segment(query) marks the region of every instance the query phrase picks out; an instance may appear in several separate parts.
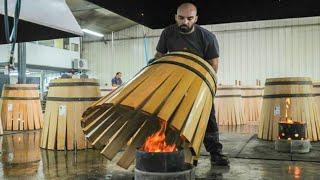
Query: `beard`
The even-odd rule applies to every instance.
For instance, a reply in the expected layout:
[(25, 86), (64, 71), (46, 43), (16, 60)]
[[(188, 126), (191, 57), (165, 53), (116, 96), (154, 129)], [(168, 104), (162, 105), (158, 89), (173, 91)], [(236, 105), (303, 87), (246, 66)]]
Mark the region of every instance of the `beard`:
[(192, 30), (194, 26), (193, 24), (190, 28), (186, 25), (180, 25), (179, 28), (180, 32), (185, 33), (190, 33)]

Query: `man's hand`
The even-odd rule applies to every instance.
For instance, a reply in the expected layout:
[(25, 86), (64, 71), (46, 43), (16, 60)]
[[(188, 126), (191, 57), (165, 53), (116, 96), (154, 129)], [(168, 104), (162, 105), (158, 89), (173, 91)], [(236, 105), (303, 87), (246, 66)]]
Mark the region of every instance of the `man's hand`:
[(216, 73), (218, 72), (219, 58), (216, 58), (209, 60), (210, 63)]
[(161, 52), (156, 52), (155, 57), (155, 59), (161, 58), (164, 54), (160, 53)]

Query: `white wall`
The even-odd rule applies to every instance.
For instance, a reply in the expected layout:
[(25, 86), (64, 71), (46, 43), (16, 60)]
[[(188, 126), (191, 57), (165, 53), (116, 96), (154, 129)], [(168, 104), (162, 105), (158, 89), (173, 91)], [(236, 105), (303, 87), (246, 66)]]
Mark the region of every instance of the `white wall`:
[[(76, 58), (80, 59), (80, 52), (76, 52), (69, 50), (61, 49), (38, 44), (34, 43), (26, 43), (26, 52), (27, 64), (53, 67), (68, 68), (72, 68), (72, 60)], [(9, 52), (11, 49), (11, 45), (0, 45), (0, 63), (3, 62), (8, 62), (9, 58)], [(70, 38), (70, 43), (72, 42), (73, 43), (80, 44), (80, 39), (78, 38)], [(16, 44), (15, 51), (15, 62), (19, 61), (18, 60), (17, 54), (18, 44)]]
[[(263, 84), (266, 77), (291, 76), (311, 76), (312, 78), (320, 80), (320, 17), (313, 17), (309, 18), (302, 18), (252, 22), (225, 24), (203, 26), (207, 29), (215, 33), (218, 39), (220, 46), (220, 66), (218, 75), (220, 84), (233, 84), (236, 79), (241, 81), (245, 84), (255, 84), (255, 79), (261, 79)], [(139, 25), (114, 33), (114, 42), (109, 41), (105, 43), (101, 42), (90, 42), (84, 43), (84, 58), (89, 59), (89, 68), (92, 74), (101, 80), (101, 82), (109, 82), (115, 72), (120, 71), (124, 72), (124, 80), (128, 80), (144, 66), (146, 65), (146, 57), (145, 53), (150, 57), (154, 55), (156, 46), (161, 30), (152, 30)], [(147, 41), (147, 51), (145, 52), (145, 43), (143, 36), (145, 34), (148, 36)], [(110, 39), (112, 35), (109, 35), (105, 38)]]
[(26, 48), (27, 64), (37, 65), (55, 67), (68, 68), (72, 68), (72, 60), (76, 58), (80, 59), (80, 53), (62, 49), (31, 43), (26, 43)]
[[(11, 45), (5, 44), (4, 45), (0, 45), (0, 63), (7, 62), (9, 61), (9, 56), (11, 49)], [(15, 57), (17, 54), (17, 45), (15, 51)]]

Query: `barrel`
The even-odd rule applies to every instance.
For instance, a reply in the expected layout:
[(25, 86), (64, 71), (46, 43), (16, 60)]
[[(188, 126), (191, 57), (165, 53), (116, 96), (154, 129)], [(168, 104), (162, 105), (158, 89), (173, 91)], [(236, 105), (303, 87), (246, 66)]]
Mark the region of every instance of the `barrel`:
[(85, 109), (100, 98), (99, 84), (96, 79), (63, 79), (59, 78), (51, 81), (49, 85), (44, 122), (44, 127), (42, 133), (41, 148), (56, 150), (64, 150), (85, 149), (91, 146), (87, 143), (80, 124), (81, 116)]
[[(0, 136), (1, 135), (3, 134), (3, 129), (2, 122), (3, 124), (2, 118), (0, 113)], [(0, 97), (0, 112), (2, 111), (2, 100)]]
[(316, 110), (315, 99), (312, 90), (313, 87), (311, 78), (307, 77), (285, 77), (283, 78), (272, 78), (266, 79), (263, 100), (262, 108), (260, 118), (258, 138), (266, 140), (275, 140), (278, 135), (278, 124), (280, 120), (283, 121), (286, 117), (290, 119), (294, 122), (302, 123), (306, 123), (307, 127), (307, 138), (313, 141), (319, 140), (320, 136), (320, 126), (319, 115)]
[(34, 84), (7, 84), (3, 86), (2, 97), (2, 103), (1, 118), (3, 122), (3, 126), (4, 130), (10, 131), (23, 130), (28, 130), (41, 129), (43, 125), (43, 118), (39, 96), (38, 85)]
[(100, 88), (101, 96), (103, 97), (107, 95), (115, 89), (113, 88)]
[(313, 91), (315, 98), (316, 105), (318, 110), (318, 114), (320, 115), (320, 81), (314, 81), (313, 84)]
[(263, 87), (257, 86), (241, 86), (241, 94), (243, 105), (244, 116), (244, 120), (246, 123), (247, 124), (255, 124), (258, 122), (262, 104)]
[(144, 68), (129, 81), (107, 95), (87, 109), (83, 116), (82, 125), (86, 135), (96, 148), (102, 149), (101, 153), (110, 160), (127, 144), (129, 144), (118, 163), (122, 167), (127, 168), (134, 160), (135, 149), (143, 144), (146, 138), (156, 131), (160, 122), (165, 122), (167, 129), (173, 129), (172, 137), (172, 141), (178, 143), (181, 139), (188, 144), (194, 155), (198, 154), (203, 139), (211, 109), (213, 105), (213, 99), (216, 89), (216, 76), (211, 65), (199, 57), (189, 53), (177, 52), (173, 52), (156, 60)]
[(243, 106), (242, 101), (241, 94), (241, 90), (239, 86), (229, 85), (221, 85), (223, 86), (218, 86), (217, 92), (216, 94), (214, 104), (215, 102), (215, 108), (217, 123), (220, 125), (240, 125), (245, 123), (244, 120)]

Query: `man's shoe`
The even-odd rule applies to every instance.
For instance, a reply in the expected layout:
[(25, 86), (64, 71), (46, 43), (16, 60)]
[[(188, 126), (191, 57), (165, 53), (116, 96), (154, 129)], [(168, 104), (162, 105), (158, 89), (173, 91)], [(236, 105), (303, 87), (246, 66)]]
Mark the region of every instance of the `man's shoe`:
[(230, 162), (229, 161), (228, 157), (220, 153), (216, 153), (218, 154), (211, 154), (211, 165), (226, 166), (228, 166)]

